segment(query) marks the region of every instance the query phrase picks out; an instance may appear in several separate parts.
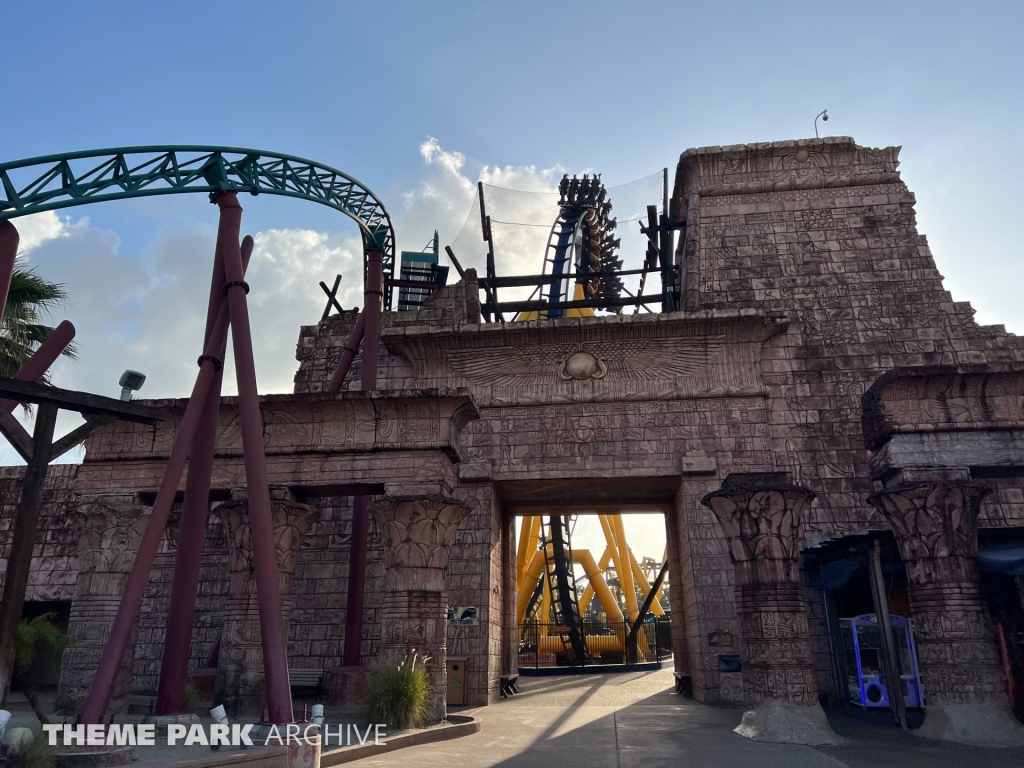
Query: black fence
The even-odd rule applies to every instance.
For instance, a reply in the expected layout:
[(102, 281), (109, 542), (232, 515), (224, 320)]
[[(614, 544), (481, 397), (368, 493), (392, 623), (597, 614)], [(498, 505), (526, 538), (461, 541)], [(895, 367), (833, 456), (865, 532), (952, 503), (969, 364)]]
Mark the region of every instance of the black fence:
[[(631, 639), (632, 623), (591, 620), (583, 619), (583, 632), (588, 655), (582, 665), (630, 664), (660, 662), (672, 657), (672, 643), (670, 617), (648, 618)], [(582, 666), (573, 651), (568, 628), (564, 625), (536, 622), (528, 622), (519, 626), (519, 668), (528, 668)]]

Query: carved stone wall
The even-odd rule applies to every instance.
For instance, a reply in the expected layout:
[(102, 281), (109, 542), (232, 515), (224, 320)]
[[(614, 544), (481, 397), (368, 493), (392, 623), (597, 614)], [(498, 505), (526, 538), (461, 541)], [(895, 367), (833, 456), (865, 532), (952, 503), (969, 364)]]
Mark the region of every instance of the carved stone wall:
[(910, 600), (922, 685), (927, 704), (925, 721), (917, 733), (933, 738), (984, 746), (1024, 746), (1024, 727), (1011, 714), (1001, 655), (985, 605), (977, 568), (977, 526), (981, 502), (990, 489), (982, 484), (952, 477), (953, 471), (933, 472), (933, 480), (923, 476), (895, 477), (902, 481), (875, 494), (871, 500), (889, 520), (907, 569)]
[(433, 704), (430, 722), (439, 722), (446, 714), (446, 682), (447, 599), (444, 574), (459, 523), (469, 508), (456, 499), (440, 497), (385, 497), (371, 503), (370, 510), (380, 528), (384, 547), (385, 585), (381, 642), (381, 651), (394, 653), (402, 657), (416, 654), (421, 661), (425, 658), (432, 679)]
[[(216, 512), (224, 524), (227, 536), (230, 568), (229, 597), (226, 605), (216, 682), (216, 700), (235, 713), (257, 714), (265, 701), (263, 686), (263, 653), (247, 497), (243, 491), (234, 491), (233, 500), (220, 505)], [(274, 541), (280, 578), (279, 585), (286, 629), (292, 606), (291, 587), (299, 552), (308, 531), (321, 515), (314, 507), (296, 502), (284, 489), (272, 489), (271, 502)]]
[(922, 681), (929, 704), (980, 704), (992, 701), (1007, 703), (999, 650), (987, 615), (976, 565), (977, 547), (977, 521), (981, 501), (989, 489), (978, 483), (947, 481), (943, 482), (909, 482), (882, 491), (871, 498), (892, 525), (907, 571)]
[[(152, 508), (137, 504), (135, 493), (82, 496), (80, 504), (68, 512), (79, 528), (79, 575), (68, 628), (69, 646), (63, 659), (56, 705), (59, 710), (74, 712), (85, 699), (93, 679), (143, 533)], [(139, 630), (137, 621), (122, 660), (108, 707), (109, 713), (126, 713), (132, 688), (135, 645)]]
[[(71, 464), (57, 464), (49, 466), (42, 494), (41, 513), (37, 537), (25, 599), (32, 602), (71, 601), (75, 596), (78, 573), (78, 540), (75, 523), (66, 512), (78, 503), (74, 492), (78, 466)], [(5, 577), (14, 519), (25, 469), (23, 466), (0, 467), (0, 586)]]
[(709, 494), (701, 501), (715, 513), (729, 543), (729, 553), (735, 568), (737, 608), (740, 620), (745, 704), (752, 709), (766, 700), (780, 700), (797, 705), (815, 705), (818, 701), (806, 612), (800, 583), (798, 530), (803, 513), (814, 495), (806, 489), (788, 484), (784, 474), (750, 475), (729, 475), (720, 490)]
[[(929, 381), (924, 399), (912, 388), (894, 388), (882, 404), (883, 428), (923, 422), (958, 430), (1018, 417), (1020, 389), (1000, 377), (1004, 368), (1024, 364), (1024, 343), (998, 326), (977, 326), (969, 303), (953, 301), (915, 220), (915, 197), (899, 177), (897, 148), (866, 149), (843, 137), (688, 150), (680, 156), (673, 198), (686, 227), (677, 248), (683, 311), (670, 315), (635, 315), (481, 324), (475, 275), (442, 291), (419, 312), (384, 313), (379, 369), (382, 394), (322, 396), (356, 316), (351, 311), (300, 330), (296, 395), (263, 398), (271, 480), (336, 498), (331, 526), (321, 526), (298, 567), (303, 609), (293, 615), (291, 642), (296, 656), (315, 666), (335, 664), (344, 616), (348, 496), (401, 474), (420, 483), (413, 489), (385, 488), (387, 494), (438, 494), (465, 499), (472, 507), (465, 532), (452, 545), (448, 587), (481, 610), (481, 627), (454, 628), (448, 639), (470, 654), (470, 696), (494, 695), (500, 663), (500, 619), (489, 614), (502, 606), (501, 550), (508, 535), (498, 500), (508, 483), (615, 480), (623, 485), (680, 476), (680, 465), (696, 453), (715, 464), (706, 476), (683, 481), (674, 507), (682, 613), (678, 619), (698, 699), (713, 703), (736, 689), (718, 670), (719, 649), (709, 646), (708, 634), (718, 629), (739, 633), (730, 549), (715, 516), (699, 502), (731, 472), (784, 471), (817, 496), (805, 511), (800, 539), (840, 536), (889, 526), (867, 499), (876, 489), (861, 425), (862, 396), (886, 371), (925, 366), (988, 366), (996, 376)], [(159, 483), (172, 432), (119, 425), (97, 432), (76, 475), (63, 488), (91, 492), (128, 487), (153, 494)], [(76, 579), (63, 509), (43, 518), (46, 537), (29, 586), (38, 599), (66, 599)], [(393, 390), (463, 385), (480, 406), (481, 418), (453, 430), (433, 429), (439, 412), (408, 410), (414, 399)], [(222, 491), (245, 482), (233, 399), (223, 406), (213, 487)], [(1007, 528), (1024, 525), (1022, 479), (1001, 476), (981, 504), (980, 524)], [(219, 592), (210, 585), (196, 640), (197, 656), (208, 651), (217, 632)], [(367, 602), (367, 627), (379, 626), (383, 588), (379, 562), (371, 560), (373, 591)], [(161, 572), (152, 579), (141, 621), (151, 623), (171, 582)], [(222, 551), (205, 563), (227, 589)], [(160, 632), (154, 631), (147, 658), (158, 658)], [(389, 451), (358, 453), (379, 439)], [(964, 393), (984, 404), (983, 413), (961, 400)], [(13, 507), (6, 497), (2, 525), (9, 525)], [(357, 358), (349, 382), (356, 387), (361, 360)], [(137, 684), (156, 686), (148, 672)], [(831, 664), (820, 652), (817, 667)]]

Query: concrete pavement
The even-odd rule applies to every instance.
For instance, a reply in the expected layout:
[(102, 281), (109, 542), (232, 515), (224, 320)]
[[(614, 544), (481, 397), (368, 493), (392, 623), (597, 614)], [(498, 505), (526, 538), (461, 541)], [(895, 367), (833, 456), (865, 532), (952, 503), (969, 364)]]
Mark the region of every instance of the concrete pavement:
[(457, 740), (408, 748), (394, 753), (358, 761), (359, 767), (410, 765), (419, 768), (521, 768), (644, 768), (713, 766), (717, 768), (869, 768), (961, 768), (1018, 768), (1024, 764), (1024, 750), (978, 749), (919, 739), (888, 725), (888, 713), (863, 713), (853, 709), (829, 716), (836, 731), (850, 740), (850, 746), (821, 748), (755, 743), (731, 732), (743, 715), (740, 710), (709, 707), (683, 699), (672, 692), (673, 678), (668, 670), (659, 672), (547, 678), (520, 678), (521, 695), (472, 712), (484, 719), (482, 732)]

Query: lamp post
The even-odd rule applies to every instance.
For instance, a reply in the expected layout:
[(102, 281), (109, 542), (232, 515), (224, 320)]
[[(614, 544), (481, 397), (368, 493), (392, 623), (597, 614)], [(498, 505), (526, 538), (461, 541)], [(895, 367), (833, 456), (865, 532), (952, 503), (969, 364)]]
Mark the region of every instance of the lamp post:
[(814, 122), (815, 132), (816, 138), (820, 138), (818, 131), (818, 119), (820, 118), (823, 122), (827, 122), (829, 118), (828, 115), (827, 109), (825, 109), (816, 116)]

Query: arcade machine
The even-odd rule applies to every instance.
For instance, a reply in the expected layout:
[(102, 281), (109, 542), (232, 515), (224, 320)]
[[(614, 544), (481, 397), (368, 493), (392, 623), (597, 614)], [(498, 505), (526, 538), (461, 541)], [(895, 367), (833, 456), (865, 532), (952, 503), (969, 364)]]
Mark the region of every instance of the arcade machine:
[[(890, 708), (889, 692), (883, 669), (881, 631), (875, 614), (866, 614), (855, 617), (839, 619), (846, 663), (850, 701), (864, 708)], [(922, 708), (924, 704), (915, 644), (908, 619), (893, 614), (890, 618), (901, 671), (901, 687), (906, 706), (910, 708)]]

